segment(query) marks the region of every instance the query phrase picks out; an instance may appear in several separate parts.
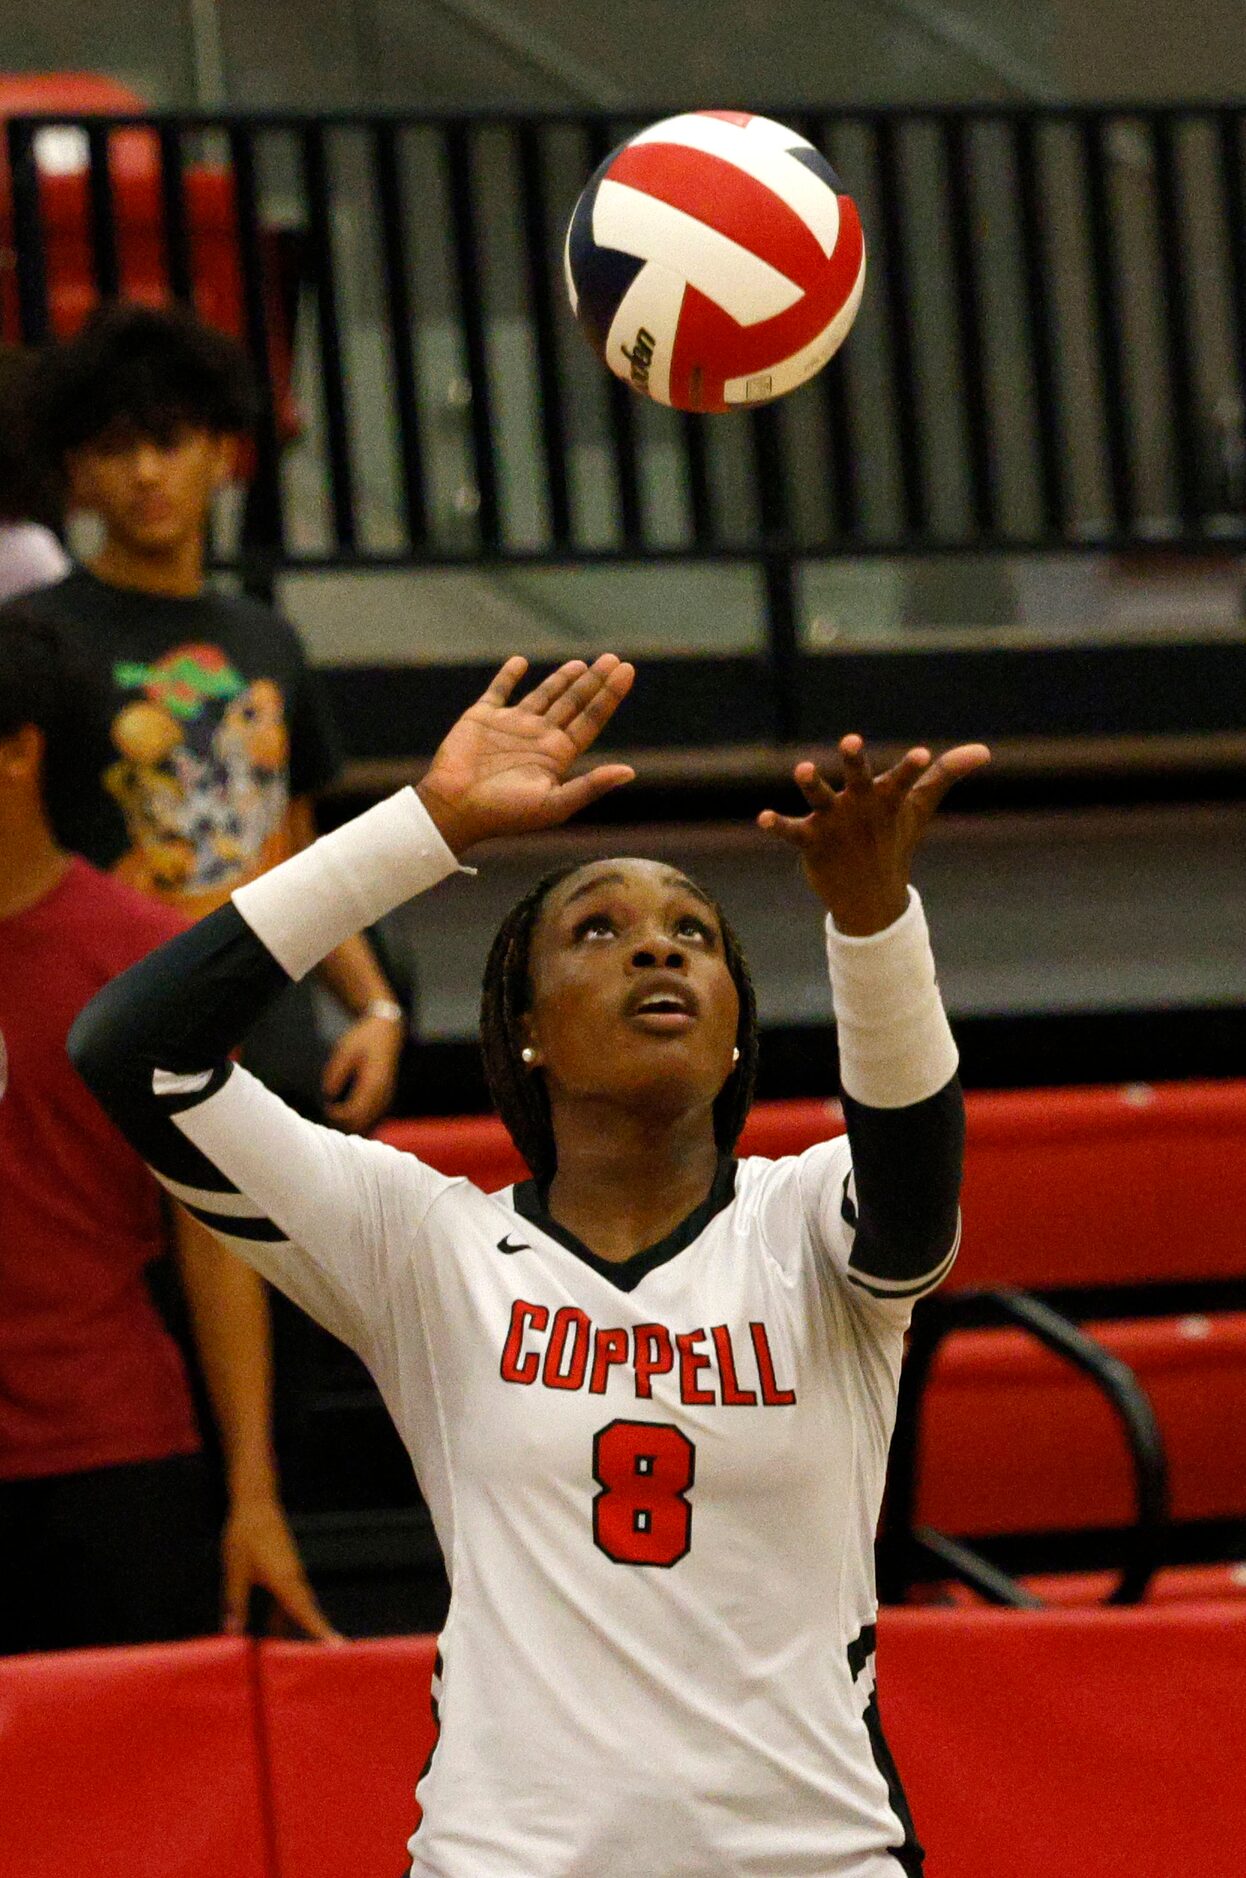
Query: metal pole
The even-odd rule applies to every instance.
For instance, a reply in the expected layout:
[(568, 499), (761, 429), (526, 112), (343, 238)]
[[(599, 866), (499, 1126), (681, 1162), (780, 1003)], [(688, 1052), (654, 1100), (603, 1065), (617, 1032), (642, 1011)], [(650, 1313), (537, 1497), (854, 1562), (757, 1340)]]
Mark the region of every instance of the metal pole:
[(205, 110), (223, 109), (228, 103), (224, 43), (218, 0), (187, 0), (191, 43), (194, 95), (199, 108)]

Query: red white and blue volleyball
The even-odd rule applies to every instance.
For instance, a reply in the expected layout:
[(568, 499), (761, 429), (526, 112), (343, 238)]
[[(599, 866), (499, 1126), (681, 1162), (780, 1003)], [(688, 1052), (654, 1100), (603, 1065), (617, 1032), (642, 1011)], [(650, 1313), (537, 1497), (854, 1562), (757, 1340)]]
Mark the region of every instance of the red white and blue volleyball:
[(582, 192), (568, 227), (564, 258), (570, 302), (581, 329), (609, 369), (650, 400), (690, 412), (723, 412), (769, 402), (804, 384), (824, 366), (847, 336), (860, 305), (865, 273), (865, 244), (857, 209), (832, 167), (811, 143), (773, 120), (743, 112), (707, 110), (667, 118), (635, 135), (604, 162)]

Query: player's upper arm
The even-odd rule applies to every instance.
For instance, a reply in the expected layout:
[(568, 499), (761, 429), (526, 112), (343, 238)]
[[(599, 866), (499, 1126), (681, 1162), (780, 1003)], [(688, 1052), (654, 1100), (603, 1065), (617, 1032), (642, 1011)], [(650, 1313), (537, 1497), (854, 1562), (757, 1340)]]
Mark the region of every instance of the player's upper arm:
[(232, 907), (226, 905), (107, 984), (76, 1020), (67, 1043), (72, 1061), (107, 1112), (163, 1183), (210, 1228), (333, 1331), (362, 1351), (385, 1304), (388, 1262), (409, 1244), (445, 1180), (407, 1155), (307, 1122), (231, 1061), (227, 1054), (289, 978)]
[[(395, 1263), (417, 1258), (424, 1215), (450, 1181), (411, 1156), (384, 1144), (343, 1134), (300, 1117), (244, 1070), (233, 1068), (221, 1086), (204, 1099), (182, 1108), (187, 1078), (156, 1075), (156, 1099), (170, 1104), (172, 1125), (185, 1144), (186, 1156), (163, 1155), (155, 1169), (165, 1186), (224, 1242), (324, 1326), (367, 1359), (374, 1354), (392, 1293)], [(176, 1157), (182, 1179), (171, 1171)]]
[(816, 1146), (799, 1157), (799, 1178), (803, 1209), (815, 1244), (831, 1268), (855, 1298), (907, 1314), (915, 1301), (942, 1282), (954, 1262), (959, 1243), (959, 1195), (964, 1133), (963, 1099), (955, 1077), (943, 1089), (924, 1101), (893, 1109), (871, 1108), (844, 1097), (849, 1138)]

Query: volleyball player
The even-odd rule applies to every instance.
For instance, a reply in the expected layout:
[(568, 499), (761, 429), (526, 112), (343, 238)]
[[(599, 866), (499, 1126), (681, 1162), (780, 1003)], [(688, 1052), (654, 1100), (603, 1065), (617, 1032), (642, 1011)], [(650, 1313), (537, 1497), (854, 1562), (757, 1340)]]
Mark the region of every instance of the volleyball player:
[(632, 684), (632, 667), (612, 657), (569, 664), (512, 704), (526, 662), (512, 658), (443, 742), (418, 793), (406, 789), (263, 877), (105, 990), (78, 1023), (71, 1046), (82, 1074), (174, 1194), (366, 1360), (409, 1449), (444, 1551), (453, 1591), (434, 1684), (441, 1740), (418, 1789), (424, 1819), (410, 1846), (414, 1873), (426, 1878), (868, 1878), (921, 1871), (921, 1855), (879, 1730), (873, 1691), (873, 1540), (910, 1306), (946, 1273), (955, 1255), (963, 1116), (956, 1060), (908, 861), (947, 786), (987, 759), (980, 745), (931, 758), (920, 748), (874, 779), (859, 738), (843, 739), (844, 788), (798, 764), (808, 815), (760, 820), (795, 848), (824, 911), (849, 1136), (780, 1161), (732, 1157), (749, 1102), (757, 1044), (752, 991), (735, 939), (717, 907), (675, 868), (643, 860), (598, 861), (544, 881), (505, 921), (487, 966), (481, 1033), (493, 1092), (534, 1178), (491, 1196), (394, 1150), (305, 1122), (229, 1060), (229, 1052), (268, 1001), (350, 933), (454, 871), (477, 841), (556, 825), (633, 773), (618, 763), (570, 776)]

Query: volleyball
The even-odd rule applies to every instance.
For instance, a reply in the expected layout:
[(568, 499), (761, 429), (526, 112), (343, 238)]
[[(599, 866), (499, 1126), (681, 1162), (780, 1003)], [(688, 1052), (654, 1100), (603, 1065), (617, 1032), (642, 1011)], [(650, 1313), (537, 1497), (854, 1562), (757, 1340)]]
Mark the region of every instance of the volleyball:
[(690, 412), (723, 412), (769, 402), (799, 387), (822, 368), (847, 336), (860, 303), (865, 273), (864, 241), (858, 211), (832, 167), (808, 141), (773, 120), (743, 112), (704, 110), (668, 118), (640, 132), (609, 155), (582, 191), (568, 226), (564, 255), (568, 293), (579, 326), (610, 370), (650, 400)]

